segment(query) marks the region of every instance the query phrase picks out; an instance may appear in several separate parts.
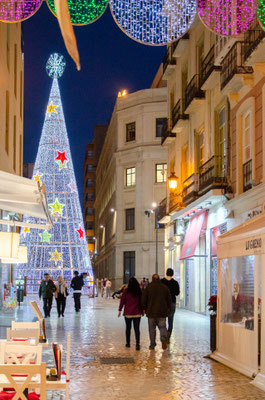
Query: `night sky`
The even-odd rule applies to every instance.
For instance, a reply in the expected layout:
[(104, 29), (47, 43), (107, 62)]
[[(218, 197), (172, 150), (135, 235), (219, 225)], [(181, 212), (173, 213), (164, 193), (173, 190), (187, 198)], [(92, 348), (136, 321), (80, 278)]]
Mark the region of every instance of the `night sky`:
[(24, 162), (34, 162), (36, 157), (38, 145), (44, 120), (49, 93), (52, 81), (46, 73), (45, 66), (50, 53), (57, 52), (63, 54), (67, 63), (65, 71), (59, 82), (74, 166), (80, 195), (83, 193), (83, 167), (85, 152), (85, 146), (92, 138), (94, 125), (109, 122), (118, 91), (124, 88), (130, 93), (150, 86), (166, 50), (165, 46), (157, 47), (142, 45), (127, 37), (118, 27), (114, 21), (109, 10), (96, 22), (83, 27), (75, 27), (75, 31), (81, 60), (81, 71), (77, 72), (75, 65), (66, 52), (57, 21), (44, 1), (39, 11), (32, 17), (23, 23), (25, 70), (24, 111)]

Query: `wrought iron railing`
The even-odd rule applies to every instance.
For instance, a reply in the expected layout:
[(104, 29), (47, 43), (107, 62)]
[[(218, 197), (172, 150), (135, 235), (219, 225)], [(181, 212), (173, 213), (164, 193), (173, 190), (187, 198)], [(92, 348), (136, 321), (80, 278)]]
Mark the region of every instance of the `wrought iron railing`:
[(254, 26), (254, 28), (249, 30), (245, 32), (244, 37), (244, 61), (246, 61), (255, 49), (265, 36), (265, 33), (258, 23)]
[(213, 156), (199, 168), (199, 192), (205, 191), (207, 189), (209, 190), (214, 187), (223, 187), (227, 185), (227, 173), (226, 158), (223, 156), (217, 156)]
[(182, 198), (184, 204), (188, 204), (192, 201), (196, 199), (198, 194), (198, 174), (193, 174), (187, 178), (183, 183), (183, 187)]
[(195, 74), (189, 83), (185, 90), (185, 108), (186, 110), (194, 98), (204, 98), (205, 96), (204, 92), (200, 89), (201, 84), (200, 83), (200, 76), (199, 74)]
[(243, 190), (244, 192), (252, 188), (252, 160), (250, 160), (243, 164)]
[(172, 124), (170, 119), (167, 119), (164, 124), (162, 130), (161, 144), (163, 144), (165, 140), (169, 137), (176, 137), (176, 134), (172, 132)]
[(221, 70), (221, 67), (215, 65), (215, 45), (213, 45), (208, 53), (204, 59), (202, 63), (201, 72), (201, 84), (202, 86), (209, 77), (214, 70)]
[(166, 70), (169, 65), (175, 65), (176, 63), (176, 59), (173, 58), (173, 51), (174, 53), (173, 47), (171, 44), (167, 49), (166, 53), (163, 59), (163, 72), (164, 74)]
[(172, 127), (174, 127), (180, 119), (184, 119), (185, 120), (189, 118), (188, 114), (185, 114), (184, 111), (184, 101), (183, 99), (179, 99), (179, 100), (174, 107), (172, 111)]
[(180, 40), (185, 39), (183, 40), (188, 40), (189, 38), (189, 34), (187, 33), (184, 35), (179, 39), (172, 43), (174, 44), (172, 44), (173, 52), (174, 52), (180, 41)]
[(221, 64), (222, 69), (221, 72), (221, 89), (223, 89), (232, 78), (236, 74), (248, 74), (253, 73), (253, 68), (249, 66), (244, 65), (244, 49), (245, 43), (239, 41), (234, 44), (230, 50), (224, 58)]

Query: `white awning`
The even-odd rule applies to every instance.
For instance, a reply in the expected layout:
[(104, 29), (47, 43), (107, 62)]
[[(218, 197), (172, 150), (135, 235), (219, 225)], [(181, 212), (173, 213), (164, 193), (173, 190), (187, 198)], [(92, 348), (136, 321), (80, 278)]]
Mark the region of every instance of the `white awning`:
[(33, 180), (8, 173), (0, 171), (0, 210), (2, 210), (37, 218), (44, 221), (41, 223), (28, 223), (24, 221), (12, 221), (4, 219), (0, 220), (0, 224), (24, 227), (27, 226), (39, 229), (50, 229), (52, 226), (52, 222), (48, 207), (45, 191), (45, 186), (33, 181)]

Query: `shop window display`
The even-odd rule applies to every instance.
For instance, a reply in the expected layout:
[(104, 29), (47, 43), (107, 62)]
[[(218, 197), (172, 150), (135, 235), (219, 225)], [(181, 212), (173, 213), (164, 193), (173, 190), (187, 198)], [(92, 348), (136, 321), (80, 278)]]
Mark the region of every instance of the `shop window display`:
[(224, 323), (233, 323), (240, 327), (247, 329), (254, 330), (254, 282), (255, 260), (254, 254), (249, 256), (224, 259), (221, 262), (222, 279), (221, 306), (221, 321)]

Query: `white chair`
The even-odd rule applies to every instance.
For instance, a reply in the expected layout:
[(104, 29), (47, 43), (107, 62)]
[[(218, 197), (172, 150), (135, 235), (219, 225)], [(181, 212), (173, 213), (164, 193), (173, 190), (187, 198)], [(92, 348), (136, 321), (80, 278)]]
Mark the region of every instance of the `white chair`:
[(0, 364), (9, 364), (24, 365), (32, 363), (40, 364), (42, 360), (42, 348), (41, 344), (28, 346), (29, 345), (25, 345), (17, 344), (16, 345), (6, 342), (1, 343), (0, 352)]
[(24, 394), (25, 389), (38, 389), (40, 400), (46, 400), (46, 363), (40, 363), (42, 364), (28, 365), (0, 365), (0, 386), (11, 387), (16, 393), (12, 400), (19, 400), (17, 399), (25, 400), (29, 399)]
[(15, 344), (32, 344), (36, 345), (39, 344), (39, 330), (37, 329), (22, 329), (16, 330), (18, 329), (13, 330), (9, 328), (7, 328), (7, 333), (6, 337), (8, 342)]
[(11, 329), (14, 330), (23, 330), (28, 329), (32, 330), (33, 329), (37, 329), (40, 333), (40, 323), (39, 321), (33, 322), (22, 322), (12, 321), (11, 325)]

